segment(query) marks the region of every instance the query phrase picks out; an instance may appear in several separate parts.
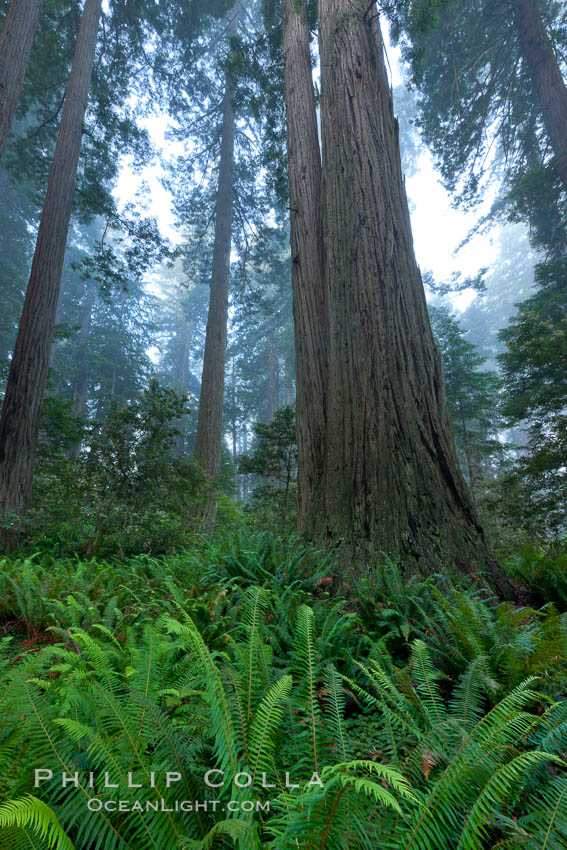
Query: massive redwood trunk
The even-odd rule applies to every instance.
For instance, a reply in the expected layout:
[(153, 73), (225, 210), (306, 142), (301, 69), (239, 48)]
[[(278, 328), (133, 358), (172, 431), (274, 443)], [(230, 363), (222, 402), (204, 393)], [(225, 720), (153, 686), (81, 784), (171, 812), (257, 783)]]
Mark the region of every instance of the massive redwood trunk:
[[(214, 478), (220, 471), (223, 430), (222, 426), (223, 418), (224, 387), (227, 334), (228, 304), (233, 212), (233, 185), (235, 129), (234, 90), (232, 77), (229, 71), (226, 78), (223, 108), (222, 132), (216, 210), (215, 229), (209, 306), (195, 448), (195, 456), (209, 477)], [(239, 12), (235, 7), (228, 37), (237, 33)], [(207, 522), (212, 525), (216, 511), (216, 501), (207, 512)]]
[(61, 123), (49, 179), (27, 291), (7, 383), (0, 424), (0, 519), (25, 513), (31, 488), (32, 472), (47, 374), (66, 243), (75, 185), (84, 118), (90, 86), (102, 0), (86, 0), (64, 104)]
[(303, 0), (282, 0), (284, 67), (291, 222), (291, 253), (296, 362), (296, 399), (298, 455), (298, 530), (309, 535), (320, 508), (320, 481), (325, 449), (325, 397), (327, 362), (327, 340), (325, 292), (323, 277), (323, 251), (321, 205), (321, 165), (315, 102), (311, 71), (310, 36)]
[(531, 77), (540, 106), (547, 133), (556, 158), (556, 168), (567, 191), (567, 87), (538, 7), (537, 0), (512, 0), (513, 11), (523, 59)]
[(320, 49), (322, 76), (323, 208), (325, 276), (329, 322), (329, 376), (327, 402), (327, 450), (323, 481), (326, 509), (320, 512), (317, 535), (332, 545), (342, 543), (345, 551), (370, 552), (373, 558), (385, 552), (410, 572), (430, 573), (443, 568), (468, 572), (488, 567), (496, 588), (508, 596), (511, 590), (490, 557), (459, 467), (445, 399), (441, 356), (431, 333), (421, 277), (415, 260), (408, 208), (401, 168), (398, 137), (376, 8), (361, 0), (320, 0)]
[(19, 98), (42, 6), (44, 0), (13, 0), (6, 14), (0, 36), (0, 157), (8, 136)]

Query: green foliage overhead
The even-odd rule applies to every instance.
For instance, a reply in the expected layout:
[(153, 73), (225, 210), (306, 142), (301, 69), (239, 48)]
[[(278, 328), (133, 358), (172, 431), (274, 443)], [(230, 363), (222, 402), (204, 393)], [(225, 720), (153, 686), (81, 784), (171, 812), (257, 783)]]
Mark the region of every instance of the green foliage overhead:
[[(459, 199), (466, 204), (475, 203), (479, 197), (479, 188), (487, 176), (523, 174), (526, 169), (549, 161), (547, 136), (542, 122), (541, 107), (534, 92), (529, 72), (522, 58), (514, 18), (514, 3), (492, 0), (470, 3), (463, 0), (409, 0), (386, 5), (392, 21), (394, 38), (401, 42), (404, 57), (409, 64), (413, 83), (418, 90), (419, 122), (425, 142), (434, 152), (447, 186), (453, 191), (459, 190)], [(561, 5), (553, 0), (537, 3), (559, 58), (563, 57), (567, 38)], [(494, 151), (495, 139), (499, 147)]]

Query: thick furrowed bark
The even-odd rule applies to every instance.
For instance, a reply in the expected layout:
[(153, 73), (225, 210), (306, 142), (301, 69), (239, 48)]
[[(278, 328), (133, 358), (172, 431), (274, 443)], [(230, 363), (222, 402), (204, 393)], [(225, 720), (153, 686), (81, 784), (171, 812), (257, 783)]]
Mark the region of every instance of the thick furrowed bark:
[[(228, 75), (225, 87), (221, 144), (210, 296), (195, 448), (195, 456), (208, 476), (214, 480), (220, 470), (223, 433), (222, 429), (228, 310), (233, 210), (233, 189), (235, 118), (232, 81)], [(205, 528), (213, 528), (216, 514), (217, 499), (214, 495), (205, 511)], [(228, 36), (237, 33), (239, 12), (236, 8)]]
[(544, 25), (536, 0), (512, 0), (513, 13), (523, 58), (532, 80), (540, 106), (544, 123), (555, 157), (556, 168), (567, 191), (567, 88), (552, 45)]
[(82, 134), (82, 128), (88, 97), (101, 9), (101, 0), (86, 0), (82, 18), (63, 110), (61, 124), (50, 174), (27, 291), (7, 383), (0, 424), (0, 520), (12, 514), (20, 516), (25, 513), (30, 495), (33, 467), (53, 334), (67, 236), (71, 213)]
[(469, 572), (487, 568), (500, 592), (510, 595), (510, 588), (489, 554), (459, 467), (445, 400), (441, 359), (431, 332), (421, 278), (414, 255), (410, 221), (401, 168), (397, 123), (394, 116), (376, 9), (358, 0), (320, 0), (320, 49), (322, 73), (323, 209), (325, 276), (329, 322), (329, 390), (327, 400), (327, 450), (324, 480), (325, 507), (317, 535), (332, 545), (343, 544), (345, 550), (387, 555), (411, 572), (429, 573), (442, 569)]
[(304, 3), (297, 0), (282, 0), (285, 87), (291, 219), (291, 238), (293, 305), (295, 333), (297, 434), (299, 455), (298, 466), (298, 531), (308, 534), (313, 530), (316, 515), (320, 507), (320, 480), (323, 467), (325, 423), (325, 396), (327, 361), (326, 309), (323, 276), (323, 254), (321, 204), (321, 164), (314, 93), (311, 72), (310, 43)]
[(42, 6), (44, 0), (13, 0), (6, 14), (0, 36), (0, 156), (1, 156), (9, 133), (19, 98)]

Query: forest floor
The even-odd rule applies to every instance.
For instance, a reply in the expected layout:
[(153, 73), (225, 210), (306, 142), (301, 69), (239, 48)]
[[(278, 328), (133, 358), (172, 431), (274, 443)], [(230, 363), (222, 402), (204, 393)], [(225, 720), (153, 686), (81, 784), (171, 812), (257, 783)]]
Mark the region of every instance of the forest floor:
[[(236, 530), (213, 541), (202, 538), (185, 553), (160, 557), (144, 555), (110, 561), (43, 554), (0, 560), (0, 800), (19, 801), (0, 805), (0, 846), (22, 846), (26, 834), (60, 847), (144, 848), (225, 847), (259, 848), (310, 847), (410, 848), (567, 847), (567, 627), (564, 556), (525, 551), (507, 564), (511, 577), (524, 583), (542, 603), (533, 609), (500, 602), (487, 590), (455, 584), (440, 576), (428, 579), (406, 578), (394, 564), (379, 564), (363, 579), (336, 578), (331, 558), (292, 538)], [(95, 807), (116, 799), (115, 787), (144, 807), (158, 795), (171, 811), (129, 816)], [(94, 783), (64, 789), (56, 780), (35, 786), (36, 768), (95, 777)], [(206, 806), (202, 812), (176, 810), (189, 793), (191, 800), (218, 800), (222, 810), (234, 799), (239, 807), (228, 821)], [(209, 769), (221, 770), (227, 783), (214, 790), (202, 782)], [(237, 772), (254, 778), (249, 788), (234, 785)], [(168, 787), (164, 777), (168, 770), (181, 777)], [(286, 771), (299, 787), (286, 788)], [(320, 784), (308, 785), (316, 771)], [(140, 780), (132, 790), (129, 774)]]

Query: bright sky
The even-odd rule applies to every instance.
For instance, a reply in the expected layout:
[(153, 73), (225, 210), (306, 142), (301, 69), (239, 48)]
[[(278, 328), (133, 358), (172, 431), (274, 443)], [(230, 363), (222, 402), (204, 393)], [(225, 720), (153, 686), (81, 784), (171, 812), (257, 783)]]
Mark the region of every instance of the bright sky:
[[(424, 148), (420, 157), (416, 174), (406, 180), (406, 187), (411, 207), (411, 216), (416, 256), (422, 271), (432, 271), (437, 282), (448, 280), (454, 271), (460, 271), (464, 277), (473, 277), (483, 267), (490, 267), (497, 258), (498, 250), (493, 240), (485, 236), (477, 236), (456, 254), (458, 247), (478, 221), (479, 212), (467, 214), (452, 207), (450, 196), (441, 183), (430, 152)], [(389, 67), (393, 88), (404, 83), (400, 51), (390, 43), (388, 33), (384, 32)], [(451, 299), (454, 307), (463, 311), (477, 295), (472, 291), (466, 291)]]
[[(483, 266), (490, 267), (496, 260), (498, 253), (497, 244), (487, 236), (476, 236), (455, 255), (456, 249), (477, 221), (477, 214), (466, 214), (451, 207), (449, 195), (440, 182), (428, 152), (420, 158), (418, 173), (406, 182), (408, 195), (415, 206), (411, 213), (416, 255), (422, 271), (432, 271), (437, 282), (448, 280), (454, 271), (461, 271), (465, 277), (475, 275)], [(476, 296), (473, 291), (466, 291), (452, 299), (453, 306), (463, 311)]]
[[(149, 216), (156, 218), (162, 234), (175, 243), (181, 242), (181, 235), (177, 227), (170, 194), (161, 182), (162, 169), (156, 164), (150, 165), (139, 171), (134, 169), (132, 157), (127, 157), (124, 161), (117, 184), (113, 191), (121, 207), (131, 202), (141, 206), (146, 210)], [(158, 150), (165, 152), (168, 158), (183, 154), (183, 142), (173, 142), (168, 135), (171, 125), (169, 117), (162, 115), (152, 115), (139, 122), (148, 132), (153, 143)]]

